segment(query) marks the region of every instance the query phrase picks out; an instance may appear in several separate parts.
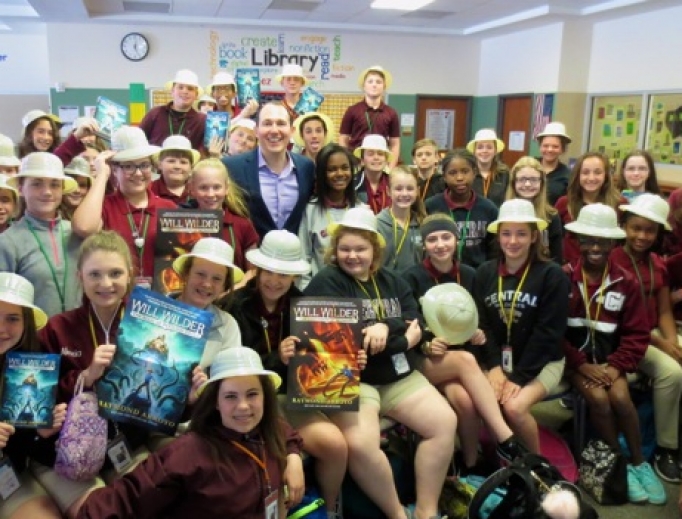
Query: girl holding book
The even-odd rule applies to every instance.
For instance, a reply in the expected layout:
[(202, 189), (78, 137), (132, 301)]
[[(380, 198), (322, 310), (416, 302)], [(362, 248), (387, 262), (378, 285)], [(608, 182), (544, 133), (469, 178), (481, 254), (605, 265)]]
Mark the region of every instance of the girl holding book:
[(545, 254), (557, 263), (562, 264), (562, 251), (563, 229), (557, 210), (548, 203), (546, 187), (547, 178), (540, 163), (533, 157), (527, 156), (519, 159), (511, 171), (509, 184), (506, 195), (507, 200), (518, 198), (529, 200), (533, 205), (537, 216), (545, 220), (548, 224), (547, 228), (543, 230), (541, 236)]
[[(17, 429), (7, 422), (0, 422), (0, 447), (3, 457), (12, 463), (4, 467), (4, 481), (14, 478), (20, 486), (8, 496), (3, 495), (0, 505), (0, 517), (11, 519), (32, 519), (37, 517), (49, 519), (60, 519), (62, 515), (54, 502), (28, 470), (28, 458), (46, 459), (54, 456), (54, 448), (52, 443), (35, 440), (40, 437), (49, 437), (56, 434), (60, 429), (66, 416), (66, 404), (55, 405), (53, 412), (53, 426), (50, 430), (21, 428)], [(0, 276), (0, 365), (4, 368), (7, 353), (11, 351), (16, 352), (40, 352), (41, 348), (37, 333), (47, 323), (47, 315), (33, 303), (34, 288), (28, 280), (14, 273), (2, 272)]]
[(248, 207), (244, 200), (243, 193), (239, 186), (232, 182), (224, 164), (219, 159), (206, 159), (196, 163), (189, 180), (189, 188), (192, 200), (183, 207), (205, 210), (223, 210), (223, 224), (222, 239), (230, 245), (234, 252), (234, 264), (243, 271), (248, 271), (246, 278), (242, 282), (248, 281), (255, 273), (246, 260), (246, 252), (256, 247), (259, 241), (259, 237), (249, 217)]
[[(381, 266), (384, 240), (377, 230), (376, 216), (368, 209), (360, 207), (348, 210), (342, 220), (328, 227), (332, 242), (328, 252), (328, 265), (317, 274), (305, 290), (305, 296), (351, 297), (363, 300), (363, 349), (367, 355), (367, 364), (361, 375), (359, 412), (332, 412), (329, 417), (340, 429), (348, 444), (349, 451), (348, 466), (350, 474), (361, 489), (388, 517), (399, 519), (415, 517), (419, 519), (438, 517), (438, 500), (452, 454), (457, 420), (454, 412), (438, 392), (415, 367), (422, 336), (421, 316), (409, 286), (399, 275)], [(415, 455), (416, 507), (414, 514), (404, 509), (400, 503), (388, 460), (380, 448), (380, 416), (387, 416), (407, 426), (421, 437)]]
[[(128, 245), (134, 262), (135, 283), (150, 289), (154, 273), (154, 244), (157, 232), (158, 209), (177, 209), (176, 203), (155, 196), (150, 189), (154, 155), (159, 151), (159, 147), (149, 145), (147, 138), (139, 127), (123, 126), (112, 135), (112, 150), (101, 153), (95, 162), (98, 172), (94, 179), (90, 190), (73, 215), (72, 222), (74, 232), (84, 238), (102, 229), (114, 230), (122, 236)], [(114, 194), (106, 195), (108, 182), (112, 173), (116, 177), (118, 189)]]
[[(286, 368), (300, 338), (291, 335), (289, 317), (292, 298), (303, 296), (295, 285), (296, 278), (309, 272), (310, 264), (302, 258), (300, 242), (295, 235), (285, 230), (274, 230), (266, 234), (260, 248), (248, 251), (247, 258), (256, 268), (256, 275), (242, 288), (227, 296), (219, 305), (229, 311), (236, 318), (241, 331), (243, 343), (254, 349), (261, 357), (265, 366), (277, 373), (284, 381), (280, 392), (286, 392), (288, 373)], [(322, 496), (327, 504), (328, 517), (336, 519), (335, 508), (346, 471), (348, 451), (346, 443), (338, 427), (323, 414), (315, 411), (294, 411), (286, 410), (286, 417), (303, 438), (306, 452), (315, 458), (315, 469)]]
[(272, 371), (264, 369), (257, 354), (247, 347), (236, 347), (219, 352), (210, 366), (211, 378), (205, 383), (192, 415), (190, 431), (151, 456), (134, 470), (104, 489), (92, 493), (78, 515), (79, 519), (92, 519), (110, 517), (135, 519), (205, 517), (237, 517), (245, 519), (285, 518), (287, 505), (295, 502), (290, 496), (287, 502), (284, 486), (291, 488), (291, 481), (296, 478), (303, 480), (300, 437), (280, 417), (277, 401), (277, 391), (282, 379)]

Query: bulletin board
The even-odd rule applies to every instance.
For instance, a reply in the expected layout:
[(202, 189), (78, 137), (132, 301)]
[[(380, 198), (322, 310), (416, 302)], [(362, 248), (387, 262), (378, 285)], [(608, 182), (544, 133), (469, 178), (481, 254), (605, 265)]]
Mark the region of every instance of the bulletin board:
[(649, 99), (649, 106), (646, 135), (646, 148), (651, 154), (655, 162), (671, 164), (682, 164), (682, 93), (670, 93), (668, 94), (652, 94)]
[(621, 159), (631, 150), (639, 147), (640, 137), (640, 130), (642, 119), (642, 108), (643, 94), (622, 96), (596, 96), (592, 98), (591, 126), (589, 144), (589, 149), (603, 153), (611, 159)]

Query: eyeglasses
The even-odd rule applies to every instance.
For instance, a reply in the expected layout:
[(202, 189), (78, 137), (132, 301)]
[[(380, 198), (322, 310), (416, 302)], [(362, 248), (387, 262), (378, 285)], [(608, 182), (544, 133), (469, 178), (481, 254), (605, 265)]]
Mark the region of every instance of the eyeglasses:
[(213, 91), (216, 93), (228, 93), (232, 91), (233, 89), (232, 87), (228, 86), (217, 86), (213, 88)]
[(153, 165), (149, 162), (138, 164), (118, 164), (118, 166), (126, 175), (130, 176), (134, 175), (137, 170), (144, 174), (149, 173), (152, 169)]
[(518, 184), (522, 184), (538, 185), (540, 184), (542, 179), (539, 177), (518, 177), (514, 180)]
[(610, 247), (612, 243), (612, 240), (607, 238), (599, 238), (588, 236), (580, 236), (579, 234), (578, 239), (580, 246), (585, 246), (591, 248), (597, 246), (602, 249)]

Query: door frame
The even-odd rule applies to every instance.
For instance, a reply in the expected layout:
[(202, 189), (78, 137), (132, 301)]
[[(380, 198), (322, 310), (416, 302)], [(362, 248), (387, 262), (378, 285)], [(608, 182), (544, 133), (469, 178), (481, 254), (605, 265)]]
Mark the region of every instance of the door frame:
[[(503, 129), (503, 118), (504, 112), (503, 108), (505, 100), (510, 99), (531, 97), (531, 112), (529, 120), (529, 132), (532, 132), (533, 112), (535, 93), (531, 92), (527, 93), (503, 94), (498, 96), (497, 118), (496, 131), (498, 138), (502, 138), (501, 133)], [(532, 141), (528, 140), (529, 144)]]

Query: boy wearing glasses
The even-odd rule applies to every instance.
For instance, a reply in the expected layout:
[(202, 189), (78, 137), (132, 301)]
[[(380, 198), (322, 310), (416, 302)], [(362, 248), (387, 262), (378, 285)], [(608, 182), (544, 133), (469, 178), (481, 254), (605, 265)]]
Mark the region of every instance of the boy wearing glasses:
[(240, 118), (249, 118), (257, 112), (259, 104), (251, 98), (243, 109), (233, 103), (237, 95), (236, 86), (236, 82), (232, 74), (225, 72), (220, 72), (214, 75), (212, 82), (207, 88), (211, 95), (217, 102), (216, 111), (226, 112), (230, 114), (230, 121)]

